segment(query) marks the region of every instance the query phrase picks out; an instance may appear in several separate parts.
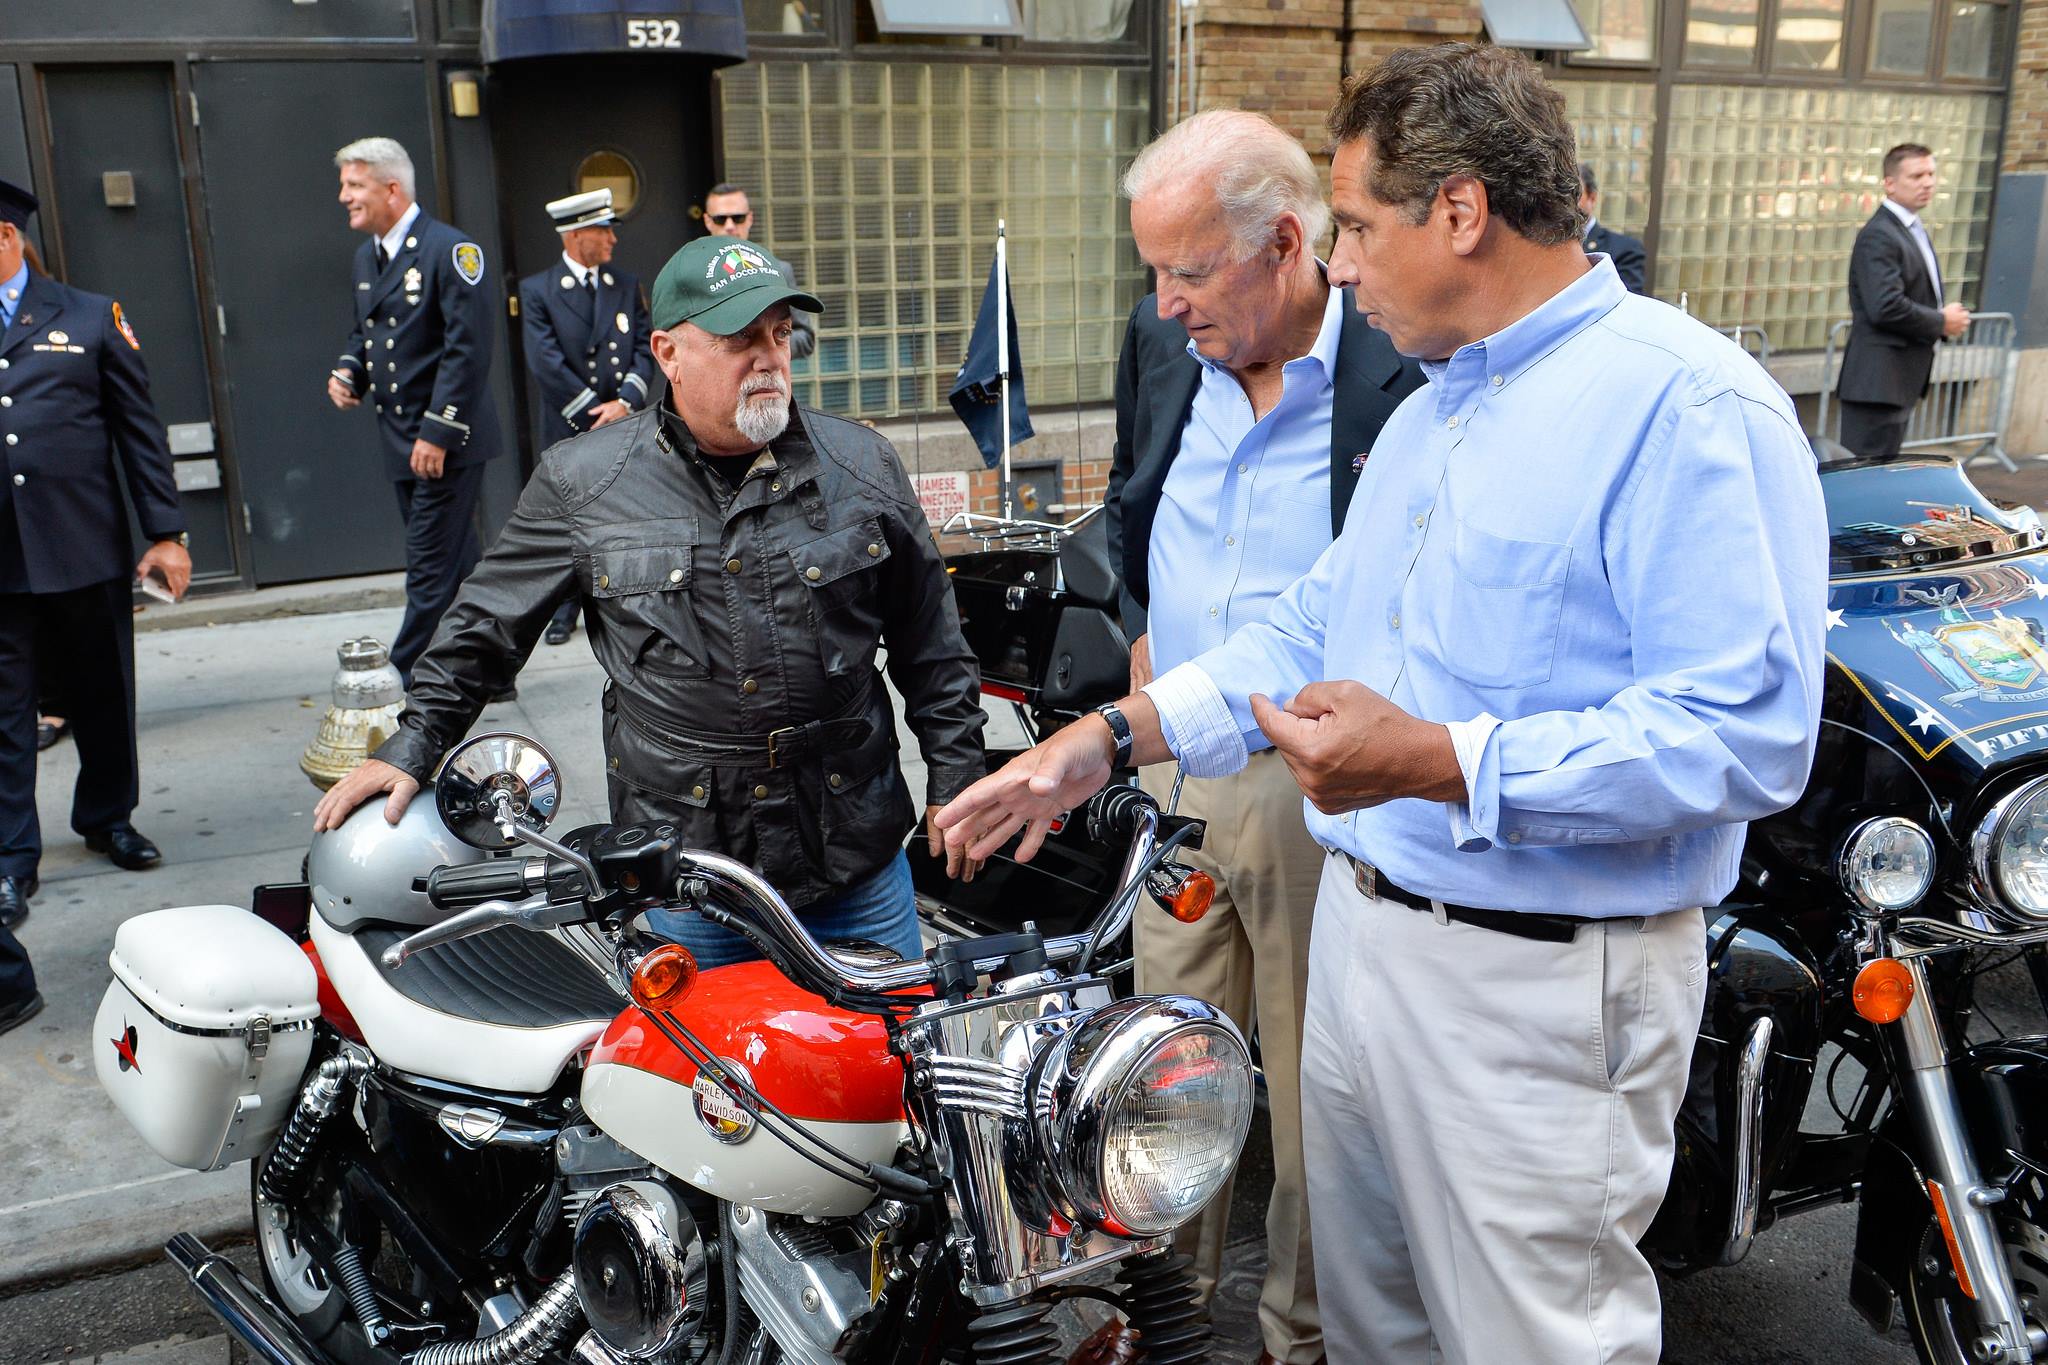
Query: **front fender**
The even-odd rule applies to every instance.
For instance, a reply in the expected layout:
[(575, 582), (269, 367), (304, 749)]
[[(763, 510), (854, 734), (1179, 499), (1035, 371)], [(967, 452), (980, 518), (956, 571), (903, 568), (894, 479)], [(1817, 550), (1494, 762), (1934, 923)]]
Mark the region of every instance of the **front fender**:
[[(1910, 1256), (1916, 1253), (1932, 1210), (1922, 1173), (1925, 1158), (1919, 1126), (1902, 1106), (1895, 1106), (1876, 1132), (1863, 1175), (1851, 1291), (1856, 1306), (1880, 1331), (1890, 1325), (1893, 1295), (1905, 1293)], [(2012, 1175), (2019, 1156), (2034, 1164), (2048, 1164), (2048, 1037), (2030, 1036), (1988, 1042), (1961, 1050), (1949, 1062), (1962, 1110), (1962, 1118), (1982, 1179), (2003, 1180)]]

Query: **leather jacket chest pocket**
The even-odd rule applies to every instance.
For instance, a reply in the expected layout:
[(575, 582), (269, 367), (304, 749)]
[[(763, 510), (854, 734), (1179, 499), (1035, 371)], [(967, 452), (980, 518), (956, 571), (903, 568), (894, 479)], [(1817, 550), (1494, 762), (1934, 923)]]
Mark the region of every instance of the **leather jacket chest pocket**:
[(800, 583), (810, 590), (810, 599), (817, 616), (854, 604), (871, 593), (877, 580), (870, 572), (887, 561), (891, 551), (878, 518), (870, 518), (794, 548), (788, 552)]
[(1443, 664), (1451, 673), (1476, 687), (1523, 688), (1547, 683), (1552, 672), (1572, 551), (1568, 544), (1513, 540), (1489, 533), (1460, 519), (1456, 521), (1451, 573), (1443, 577), (1436, 624), (1444, 650)]
[(691, 606), (691, 544), (676, 544), (595, 551), (590, 556), (585, 591), (597, 602), (600, 618), (636, 671), (665, 679), (700, 680), (710, 676), (709, 655)]

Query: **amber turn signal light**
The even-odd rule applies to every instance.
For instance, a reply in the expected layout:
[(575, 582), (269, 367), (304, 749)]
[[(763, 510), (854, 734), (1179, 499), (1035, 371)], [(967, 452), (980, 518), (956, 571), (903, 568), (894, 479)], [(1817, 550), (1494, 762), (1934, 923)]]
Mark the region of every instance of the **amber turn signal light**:
[(1213, 878), (1205, 872), (1195, 870), (1187, 873), (1169, 899), (1168, 912), (1179, 922), (1191, 924), (1203, 918), (1211, 907), (1216, 889)]
[(688, 950), (676, 944), (664, 944), (647, 954), (635, 968), (630, 985), (630, 993), (635, 1002), (648, 1011), (663, 1012), (672, 1010), (686, 999), (697, 981), (699, 970), (696, 960)]
[(1911, 974), (1905, 964), (1893, 958), (1877, 958), (1865, 964), (1855, 978), (1852, 995), (1855, 1012), (1872, 1023), (1885, 1024), (1897, 1021), (1903, 1014), (1913, 998), (1914, 986)]

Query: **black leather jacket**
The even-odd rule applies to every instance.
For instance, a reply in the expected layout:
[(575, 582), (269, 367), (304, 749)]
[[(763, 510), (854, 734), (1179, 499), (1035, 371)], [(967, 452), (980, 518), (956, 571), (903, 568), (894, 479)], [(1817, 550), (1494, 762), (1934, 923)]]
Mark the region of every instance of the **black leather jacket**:
[(905, 472), (888, 442), (862, 426), (802, 408), (734, 494), (697, 458), (687, 428), (666, 408), (633, 416), (552, 447), (536, 470), (498, 541), (464, 585), (415, 671), (401, 730), (375, 754), (423, 781), (493, 695), (512, 682), (565, 591), (581, 591), (592, 650), (606, 673), (603, 725), (614, 819), (675, 821), (685, 841), (751, 863), (798, 907), (833, 895), (883, 866), (917, 819), (899, 767), (891, 705), (875, 664), (878, 645), (887, 644), (887, 666), (928, 764), (927, 803), (949, 801), (984, 771), (977, 665), (962, 636), (946, 570)]

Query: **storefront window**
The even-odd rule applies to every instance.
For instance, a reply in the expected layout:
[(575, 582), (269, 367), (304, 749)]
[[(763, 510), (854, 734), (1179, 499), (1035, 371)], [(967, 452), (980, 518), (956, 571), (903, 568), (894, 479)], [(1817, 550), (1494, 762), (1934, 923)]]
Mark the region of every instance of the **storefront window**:
[(2003, 69), (2002, 45), (2007, 23), (2007, 7), (2002, 4), (1984, 3), (1980, 0), (1960, 0), (1951, 4), (1944, 63), (1944, 74), (1951, 77), (1991, 79), (2001, 76)]
[(825, 304), (816, 354), (794, 371), (800, 400), (831, 412), (873, 418), (939, 410), (965, 349), (993, 254), (997, 220), (1005, 218), (1021, 347), (1034, 405), (1108, 399), (1124, 321), (1145, 286), (1143, 270), (1129, 241), (1127, 208), (1115, 192), (1118, 173), (1143, 144), (1149, 127), (1148, 73), (1140, 67), (883, 62), (766, 61), (730, 68), (720, 74), (726, 177), (756, 187), (757, 234)]
[(827, 0), (743, 0), (743, 11), (748, 31), (752, 35), (795, 38), (824, 36), (827, 32), (825, 11)]
[(1934, 18), (1933, 0), (1873, 0), (1868, 67), (1873, 74), (1924, 76), (1928, 73)]
[(1841, 70), (1844, 27), (1844, 0), (1778, 0), (1771, 64), (1775, 70), (1797, 72), (1832, 72)]
[(1680, 85), (1673, 89), (1653, 293), (1671, 303), (1685, 296), (1690, 312), (1716, 326), (1763, 326), (1775, 351), (1819, 350), (1833, 321), (1847, 316), (1847, 268), (1854, 237), (1881, 200), (1881, 160), (1885, 149), (1907, 132), (1936, 149), (1942, 184), (1926, 220), (1950, 298), (1972, 303), (1981, 271), (1997, 157), (1998, 97), (1845, 89)]
[(1588, 50), (1572, 55), (1576, 61), (1653, 62), (1656, 56), (1656, 0), (1576, 0), (1575, 9), (1592, 45)]
[(1137, 36), (1130, 33), (1135, 6), (1134, 0), (1023, 0), (1024, 36), (1031, 41), (1092, 44), (1129, 41)]
[(1758, 0), (1688, 0), (1683, 65), (1696, 68), (1750, 68), (1754, 66), (1758, 34)]

